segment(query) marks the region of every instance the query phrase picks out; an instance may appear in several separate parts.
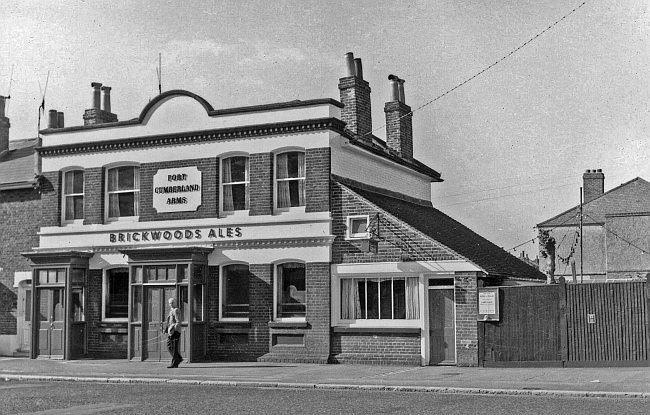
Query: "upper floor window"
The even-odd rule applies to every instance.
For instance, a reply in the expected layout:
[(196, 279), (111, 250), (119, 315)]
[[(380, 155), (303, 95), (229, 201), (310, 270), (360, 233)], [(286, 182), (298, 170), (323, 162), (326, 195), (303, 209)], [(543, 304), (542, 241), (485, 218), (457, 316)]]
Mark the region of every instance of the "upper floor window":
[(221, 199), (222, 201), (221, 212), (229, 212), (240, 211), (249, 209), (249, 158), (245, 156), (236, 156), (222, 159), (221, 184)]
[(279, 209), (285, 209), (293, 207), (305, 206), (305, 180), (306, 174), (305, 157), (305, 153), (300, 151), (291, 151), (282, 153), (276, 155), (275, 170), (276, 194), (276, 207)]
[(276, 315), (278, 319), (287, 318), (300, 318), (304, 319), (306, 315), (306, 282), (305, 263), (289, 262), (277, 265), (276, 272), (276, 279), (277, 283), (276, 288), (277, 292), (276, 301)]
[(70, 223), (84, 218), (84, 170), (71, 170), (63, 173), (63, 197), (62, 202), (63, 222)]
[(122, 217), (133, 217), (139, 215), (139, 191), (140, 187), (139, 166), (121, 166), (107, 169), (107, 198), (107, 216), (109, 220), (116, 220)]

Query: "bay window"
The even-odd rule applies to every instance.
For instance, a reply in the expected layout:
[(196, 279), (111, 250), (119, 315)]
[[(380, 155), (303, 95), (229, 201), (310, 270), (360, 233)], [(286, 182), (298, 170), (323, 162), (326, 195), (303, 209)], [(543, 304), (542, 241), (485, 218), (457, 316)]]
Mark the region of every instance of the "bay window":
[(340, 283), (341, 320), (416, 320), (420, 318), (420, 311), (418, 281), (418, 277), (384, 277), (380, 278), (363, 277), (359, 278), (341, 278)]
[(221, 212), (226, 213), (245, 210), (249, 210), (249, 158), (245, 156), (236, 156), (221, 159)]
[(305, 153), (301, 151), (291, 151), (282, 153), (276, 155), (275, 164), (275, 182), (276, 208), (281, 209), (287, 209), (293, 207), (305, 206), (305, 180), (306, 174), (305, 157)]
[(110, 220), (118, 220), (123, 217), (135, 217), (139, 215), (139, 201), (140, 181), (139, 166), (121, 166), (107, 169), (106, 199), (107, 203), (107, 218)]

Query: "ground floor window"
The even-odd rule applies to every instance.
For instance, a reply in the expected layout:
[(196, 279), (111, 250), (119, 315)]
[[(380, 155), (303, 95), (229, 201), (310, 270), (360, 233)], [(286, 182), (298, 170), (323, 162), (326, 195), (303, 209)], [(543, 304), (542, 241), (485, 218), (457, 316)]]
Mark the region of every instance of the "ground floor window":
[(361, 277), (363, 278), (344, 278), (340, 279), (341, 311), (341, 320), (355, 320), (388, 319), (397, 320), (402, 319), (411, 320), (420, 319), (420, 309), (417, 277), (397, 277), (375, 278)]
[(221, 282), (222, 290), (222, 318), (236, 318), (247, 319), (249, 316), (249, 266), (245, 264), (230, 264), (222, 267), (222, 278)]
[(105, 271), (104, 288), (103, 314), (104, 319), (128, 319), (128, 301), (129, 279), (129, 273), (128, 268), (114, 268)]
[(305, 263), (290, 262), (277, 265), (277, 295), (276, 299), (277, 311), (277, 318), (304, 318), (306, 315), (306, 292)]

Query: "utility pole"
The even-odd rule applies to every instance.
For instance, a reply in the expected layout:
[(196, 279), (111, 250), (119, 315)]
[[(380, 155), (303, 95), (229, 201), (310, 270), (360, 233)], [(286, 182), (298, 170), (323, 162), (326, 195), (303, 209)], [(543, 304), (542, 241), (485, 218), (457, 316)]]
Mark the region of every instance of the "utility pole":
[(583, 283), (583, 189), (581, 186), (580, 191), (580, 209), (579, 207), (580, 223), (579, 229), (580, 235), (580, 283)]

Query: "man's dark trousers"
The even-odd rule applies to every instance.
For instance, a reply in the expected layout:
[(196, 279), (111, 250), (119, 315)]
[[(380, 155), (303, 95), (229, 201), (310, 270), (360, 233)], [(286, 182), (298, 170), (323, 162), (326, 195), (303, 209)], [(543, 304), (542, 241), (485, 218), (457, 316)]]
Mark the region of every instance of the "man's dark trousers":
[(171, 367), (176, 367), (180, 364), (183, 359), (179, 352), (179, 348), (181, 332), (175, 331), (169, 338), (167, 344), (169, 352), (172, 357)]

